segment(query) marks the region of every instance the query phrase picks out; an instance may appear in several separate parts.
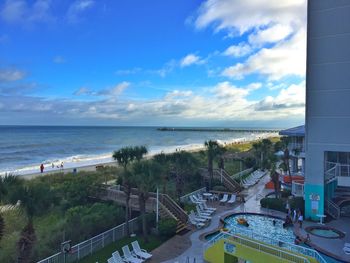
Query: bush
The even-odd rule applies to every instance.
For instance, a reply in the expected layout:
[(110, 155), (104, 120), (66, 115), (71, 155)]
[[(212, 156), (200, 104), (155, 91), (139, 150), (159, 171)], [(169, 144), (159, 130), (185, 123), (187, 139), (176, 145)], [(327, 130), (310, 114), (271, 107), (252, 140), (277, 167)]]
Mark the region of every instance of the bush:
[(290, 196), (291, 196), (291, 190), (285, 189), (282, 191), (281, 192), (281, 196), (282, 198), (286, 198)]
[(196, 209), (196, 205), (191, 203), (185, 203), (183, 208), (184, 208), (185, 211), (189, 213), (191, 210), (195, 211)]
[[(156, 227), (156, 213), (154, 212), (150, 213), (146, 213), (145, 218), (146, 216), (146, 221), (148, 233), (151, 233), (151, 229)], [(138, 222), (138, 228), (141, 233), (142, 231), (142, 216), (139, 216), (137, 220)]]
[(304, 214), (304, 207), (305, 203), (303, 197), (295, 197), (289, 201), (291, 209), (294, 210), (294, 209), (299, 210)]
[(260, 200), (260, 203), (262, 207), (279, 211), (284, 212), (286, 212), (285, 205), (284, 201), (282, 199), (270, 198), (264, 198)]
[(159, 232), (160, 235), (166, 237), (170, 237), (174, 235), (175, 235), (177, 226), (177, 221), (174, 219), (164, 219), (160, 220), (158, 228)]

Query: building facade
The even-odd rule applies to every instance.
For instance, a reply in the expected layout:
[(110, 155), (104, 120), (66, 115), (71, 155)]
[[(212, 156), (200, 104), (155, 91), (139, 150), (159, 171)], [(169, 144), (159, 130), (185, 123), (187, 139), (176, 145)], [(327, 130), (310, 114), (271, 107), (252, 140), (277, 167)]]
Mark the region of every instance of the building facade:
[[(318, 219), (317, 215), (324, 214), (326, 209), (332, 209), (332, 203), (328, 203), (334, 196), (335, 189), (339, 182), (345, 185), (349, 184), (350, 144), (350, 46), (350, 1), (338, 0), (309, 0), (308, 5), (307, 59), (306, 90), (306, 166), (305, 191), (305, 218)], [(343, 171), (343, 174), (339, 174), (339, 170)]]

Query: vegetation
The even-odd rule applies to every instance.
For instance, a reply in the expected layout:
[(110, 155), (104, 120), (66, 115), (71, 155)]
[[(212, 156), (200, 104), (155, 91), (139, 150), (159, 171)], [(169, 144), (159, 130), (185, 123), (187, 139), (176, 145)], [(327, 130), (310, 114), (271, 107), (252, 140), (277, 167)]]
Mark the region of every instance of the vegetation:
[[(207, 153), (208, 168), (209, 176), (209, 189), (212, 189), (213, 177), (213, 163), (214, 159), (219, 157), (220, 156), (224, 153), (225, 149), (219, 145), (217, 141), (215, 141), (209, 140), (204, 143)], [(220, 163), (219, 168), (224, 168), (223, 158), (220, 158)]]
[[(139, 162), (148, 151), (146, 147), (144, 146), (138, 146), (134, 147), (126, 147), (122, 148), (119, 150), (114, 152), (112, 156), (114, 160), (116, 160), (120, 166), (122, 166), (124, 169), (121, 177), (122, 179), (123, 188), (125, 193), (126, 198), (125, 215), (125, 222), (128, 222), (130, 219), (130, 210), (129, 206), (132, 184), (133, 184), (132, 180), (132, 176), (129, 170), (128, 169), (128, 164), (136, 160)], [(130, 235), (130, 233), (128, 224), (126, 224), (126, 229), (127, 235)]]
[(286, 212), (286, 206), (287, 200), (288, 200), (291, 209), (294, 210), (294, 209), (299, 210), (304, 214), (304, 201), (302, 197), (294, 197), (290, 199), (284, 198), (277, 198), (279, 199), (273, 198), (264, 198), (260, 200), (260, 203), (262, 207), (279, 211), (284, 212)]
[(168, 219), (164, 219), (160, 220), (159, 224), (158, 229), (160, 235), (166, 237), (170, 237), (176, 234), (177, 221), (174, 219), (170, 219), (170, 218)]

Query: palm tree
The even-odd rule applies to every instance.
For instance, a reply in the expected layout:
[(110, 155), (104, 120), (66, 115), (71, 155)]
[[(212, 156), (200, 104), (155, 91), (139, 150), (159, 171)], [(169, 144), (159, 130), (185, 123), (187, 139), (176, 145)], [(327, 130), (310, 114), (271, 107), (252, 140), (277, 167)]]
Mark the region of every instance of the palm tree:
[(134, 180), (138, 187), (139, 202), (142, 221), (142, 229), (145, 241), (148, 242), (148, 230), (146, 216), (146, 203), (149, 197), (149, 192), (154, 191), (160, 179), (161, 169), (160, 165), (154, 161), (147, 160), (141, 161), (133, 164), (132, 175), (133, 173)]
[(258, 166), (259, 167), (263, 166), (262, 165), (262, 146), (261, 142), (254, 142), (252, 145), (254, 150), (256, 163)]
[(176, 180), (176, 195), (179, 201), (181, 196), (183, 192), (184, 184), (184, 175), (187, 173), (191, 173), (195, 172), (193, 170), (197, 162), (197, 161), (193, 156), (193, 155), (188, 152), (184, 151), (179, 151), (169, 155), (169, 159), (171, 164), (171, 171), (175, 174)]
[(205, 143), (204, 144), (207, 150), (208, 167), (209, 177), (209, 186), (210, 190), (212, 188), (213, 176), (213, 162), (215, 158), (219, 155), (223, 153), (224, 149), (219, 145), (217, 141), (208, 140), (210, 141), (205, 141)]
[(153, 160), (159, 164), (161, 168), (161, 177), (163, 189), (162, 190), (163, 193), (166, 193), (167, 189), (167, 183), (168, 177), (167, 175), (169, 171), (169, 158), (166, 154), (162, 153), (158, 154), (156, 154), (153, 158)]
[(270, 170), (270, 176), (272, 181), (274, 185), (275, 195), (276, 198), (278, 198), (279, 188), (280, 184), (279, 179), (279, 175), (276, 171), (276, 168), (275, 163), (273, 163)]
[(128, 164), (135, 160), (135, 158), (138, 162), (142, 159), (143, 155), (147, 153), (147, 148), (143, 146), (138, 146), (134, 147), (126, 147), (122, 148), (119, 150), (114, 152), (112, 156), (114, 160), (115, 160), (123, 167), (122, 180), (123, 188), (125, 195), (125, 211), (126, 231), (128, 236), (130, 234), (129, 229), (129, 225), (128, 223), (130, 219), (130, 213), (129, 215), (130, 205), (129, 207), (132, 184), (131, 178), (131, 174), (128, 170)]
[(17, 263), (25, 263), (32, 262), (31, 259), (32, 250), (34, 246), (36, 240), (36, 236), (35, 231), (33, 224), (33, 219), (34, 215), (38, 212), (37, 210), (40, 206), (40, 198), (41, 200), (40, 194), (31, 187), (27, 186), (22, 188), (21, 206), (26, 213), (28, 222), (21, 232), (20, 238), (18, 242), (18, 258)]

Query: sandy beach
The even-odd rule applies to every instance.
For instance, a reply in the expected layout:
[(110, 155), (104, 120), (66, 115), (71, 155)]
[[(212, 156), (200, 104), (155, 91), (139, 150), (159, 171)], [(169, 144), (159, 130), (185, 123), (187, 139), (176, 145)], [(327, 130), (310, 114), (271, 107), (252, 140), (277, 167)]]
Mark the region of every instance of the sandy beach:
[[(112, 166), (117, 166), (117, 162), (112, 159), (111, 154), (110, 157), (105, 156), (104, 158), (97, 159), (93, 160), (89, 160), (85, 162), (76, 162), (64, 163), (62, 168), (60, 168), (60, 163), (55, 163), (53, 169), (51, 164), (46, 164), (43, 173), (40, 172), (40, 165), (31, 168), (21, 172), (21, 170), (12, 172), (12, 174), (19, 176), (25, 179), (30, 179), (35, 177), (40, 176), (51, 174), (76, 172), (83, 171), (96, 171), (97, 167)], [(187, 146), (181, 147), (173, 149), (163, 150), (155, 152), (151, 152), (147, 154), (146, 158), (151, 158), (155, 155), (162, 152), (168, 154), (172, 153), (178, 150), (183, 150), (191, 152), (196, 152), (204, 149), (204, 145), (189, 145)], [(239, 139), (232, 141), (219, 141), (220, 145), (226, 146), (251, 142), (260, 140), (265, 138), (269, 138), (279, 136), (276, 134), (270, 134), (262, 134), (258, 138), (250, 140), (244, 139)], [(0, 176), (5, 175), (4, 171)]]

